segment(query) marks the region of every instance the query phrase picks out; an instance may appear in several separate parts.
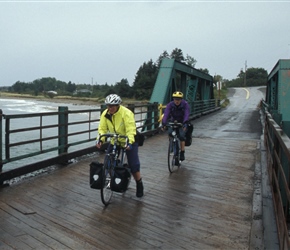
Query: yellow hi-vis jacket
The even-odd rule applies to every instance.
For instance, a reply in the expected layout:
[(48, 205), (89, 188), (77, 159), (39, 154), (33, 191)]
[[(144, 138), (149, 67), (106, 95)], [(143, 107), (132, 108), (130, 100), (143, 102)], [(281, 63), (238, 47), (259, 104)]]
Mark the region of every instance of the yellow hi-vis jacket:
[[(118, 111), (112, 115), (108, 112), (108, 109), (104, 110), (102, 114), (101, 115), (98, 131), (99, 136), (106, 133), (115, 133), (128, 136), (130, 144), (134, 144), (135, 140), (134, 136), (136, 135), (136, 125), (134, 115), (134, 113), (123, 105), (120, 105)], [(122, 146), (124, 146), (126, 140), (122, 139), (118, 139)], [(113, 141), (110, 142), (113, 143)]]

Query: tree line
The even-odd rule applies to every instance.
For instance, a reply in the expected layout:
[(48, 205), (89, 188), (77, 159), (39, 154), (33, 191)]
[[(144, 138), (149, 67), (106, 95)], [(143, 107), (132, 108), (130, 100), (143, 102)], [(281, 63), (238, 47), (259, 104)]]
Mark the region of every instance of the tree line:
[(260, 86), (264, 85), (264, 87), (267, 83), (268, 74), (266, 70), (262, 68), (255, 68), (254, 67), (246, 69), (246, 71), (240, 70), (240, 72), (237, 76), (237, 78), (233, 79), (230, 81), (228, 80), (224, 81), (227, 87), (239, 87), (256, 86)]
[[(18, 81), (10, 87), (9, 86), (8, 91), (21, 94), (42, 95), (50, 91), (54, 91), (58, 93), (58, 95), (65, 96), (92, 97), (90, 98), (102, 98), (114, 92), (124, 98), (136, 99), (141, 100), (146, 100), (150, 99), (158, 73), (161, 62), (163, 58), (169, 58), (186, 64), (192, 67), (195, 67), (197, 60), (193, 57), (189, 55), (184, 56), (183, 52), (180, 48), (176, 48), (169, 54), (166, 50), (162, 52), (155, 62), (151, 59), (147, 62), (144, 62), (139, 68), (136, 73), (134, 81), (132, 85), (130, 85), (127, 79), (122, 79), (118, 82), (111, 84), (76, 84), (69, 81), (68, 83), (63, 81), (58, 80), (52, 77), (47, 77), (35, 80), (27, 83)], [(222, 78), (219, 74), (214, 76), (214, 82), (224, 82), (227, 87), (231, 87), (244, 86), (246, 81), (247, 86), (254, 86), (266, 84), (267, 76), (267, 71), (260, 68), (249, 68), (245, 73), (241, 70), (237, 78), (230, 81)], [(209, 73), (208, 69), (198, 69), (206, 73)]]

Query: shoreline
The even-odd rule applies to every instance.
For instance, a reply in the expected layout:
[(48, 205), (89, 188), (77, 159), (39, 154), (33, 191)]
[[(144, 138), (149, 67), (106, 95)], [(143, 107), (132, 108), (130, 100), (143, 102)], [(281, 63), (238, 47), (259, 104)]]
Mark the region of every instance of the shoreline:
[(82, 105), (91, 106), (100, 105), (104, 102), (99, 102), (95, 100), (77, 99), (70, 98), (56, 97), (52, 98), (40, 97), (27, 96), (7, 95), (2, 95), (2, 93), (0, 93), (0, 99), (9, 99), (26, 100), (30, 100), (47, 102), (60, 103), (65, 103), (73, 105)]
[[(11, 99), (26, 100), (24, 99), (31, 100), (40, 101), (58, 103), (65, 103), (73, 105), (78, 105), (93, 106), (97, 105), (98, 106), (104, 104), (104, 99), (92, 98), (85, 98), (78, 97), (78, 98), (62, 96), (56, 96), (52, 98), (41, 96), (33, 96), (17, 94), (9, 94), (1, 92), (0, 93), (0, 99)], [(148, 101), (125, 100), (123, 98), (122, 104), (126, 106), (128, 104), (141, 104), (148, 103)]]

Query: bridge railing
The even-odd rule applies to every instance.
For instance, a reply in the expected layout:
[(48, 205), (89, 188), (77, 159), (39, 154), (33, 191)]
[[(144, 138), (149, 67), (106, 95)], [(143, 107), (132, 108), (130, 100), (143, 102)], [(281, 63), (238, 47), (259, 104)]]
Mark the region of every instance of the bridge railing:
[[(192, 120), (202, 116), (216, 111), (220, 109), (220, 100), (212, 99), (208, 99), (210, 100), (189, 101), (188, 102), (188, 103), (190, 107), (190, 119)], [(161, 105), (161, 103), (159, 109), (160, 117), (161, 117), (165, 108), (166, 108), (166, 105)]]
[(290, 140), (288, 136), (284, 133), (280, 126), (276, 123), (267, 109), (268, 105), (263, 100), (261, 103), (265, 116), (264, 139), (267, 152), (267, 165), (270, 183), (272, 191), (277, 224), (278, 234), (280, 246), (280, 249), (290, 249), (290, 241), (289, 234), (290, 228), (289, 224), (290, 214), (289, 208), (290, 200), (290, 189), (289, 191), (290, 183)]
[[(27, 114), (20, 114), (6, 115), (0, 110), (0, 183), (1, 186), (5, 181), (46, 168), (50, 166), (62, 164), (66, 166), (72, 159), (93, 153), (97, 150), (94, 142), (98, 133), (98, 125), (101, 113), (106, 107), (102, 106), (96, 109), (74, 110), (70, 110), (66, 107), (59, 107), (57, 112), (50, 112)], [(126, 106), (134, 112), (137, 129), (146, 136), (149, 136), (159, 132), (160, 119), (164, 106), (154, 103), (146, 104), (130, 104)], [(197, 102), (194, 104), (196, 108), (191, 114), (190, 118), (192, 119), (216, 110), (215, 100)], [(5, 124), (3, 129), (1, 124)]]
[(191, 112), (190, 116), (193, 117), (199, 117), (220, 109), (220, 102), (215, 99), (210, 99), (208, 100), (201, 100), (197, 101), (189, 102), (189, 104), (191, 108)]
[[(103, 106), (96, 109), (74, 110), (70, 110), (66, 107), (59, 107), (57, 112), (50, 112), (27, 114), (20, 114), (6, 115), (0, 110), (0, 181), (0, 186), (5, 181), (54, 165), (61, 164), (68, 164), (70, 160), (97, 151), (94, 142), (98, 133), (98, 125), (101, 113), (105, 107)], [(136, 126), (139, 131), (145, 135), (151, 135), (157, 132), (159, 124), (158, 119), (159, 113), (158, 104), (142, 104), (136, 105), (132, 104), (127, 106), (135, 113)], [(5, 124), (3, 129), (2, 124)]]

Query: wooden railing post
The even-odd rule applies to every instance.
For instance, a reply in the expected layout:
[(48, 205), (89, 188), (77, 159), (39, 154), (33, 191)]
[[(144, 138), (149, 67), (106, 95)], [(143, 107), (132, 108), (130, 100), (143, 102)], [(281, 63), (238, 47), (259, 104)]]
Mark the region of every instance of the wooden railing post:
[(127, 107), (129, 109), (134, 113), (135, 113), (135, 105), (133, 104), (128, 104)]
[(154, 102), (153, 106), (154, 105), (153, 109), (154, 111), (154, 129), (158, 129), (159, 125), (159, 108), (158, 110), (159, 105), (158, 102)]
[(149, 104), (147, 110), (147, 126), (146, 130), (148, 131), (152, 129), (152, 112), (153, 108), (152, 104)]
[(59, 155), (64, 154), (68, 152), (68, 107), (63, 107), (61, 106), (57, 108), (59, 113), (58, 118), (58, 125), (59, 123), (58, 131), (58, 135), (59, 137), (58, 142), (58, 146), (60, 147), (58, 151)]

